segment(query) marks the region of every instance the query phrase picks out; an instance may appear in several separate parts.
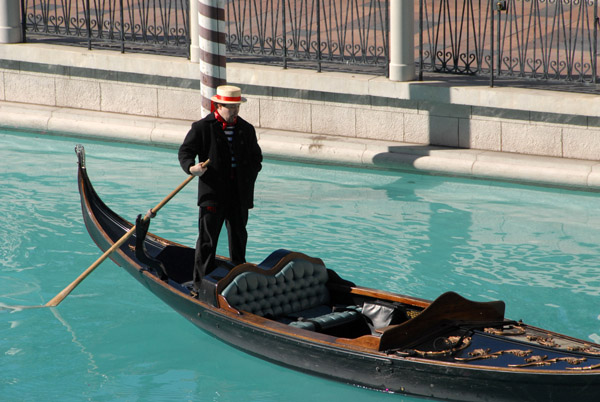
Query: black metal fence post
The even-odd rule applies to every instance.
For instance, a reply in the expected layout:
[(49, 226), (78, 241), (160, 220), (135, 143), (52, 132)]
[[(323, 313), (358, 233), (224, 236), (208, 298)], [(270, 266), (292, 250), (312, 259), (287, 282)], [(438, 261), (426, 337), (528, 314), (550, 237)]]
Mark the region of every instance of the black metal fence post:
[(282, 30), (283, 50), (282, 48), (283, 56), (283, 68), (287, 70), (287, 36), (286, 13), (286, 5), (285, 0), (281, 0), (282, 20)]
[(321, 50), (321, 28), (320, 7), (320, 0), (316, 0), (317, 5), (316, 6), (317, 29), (317, 47), (316, 52), (318, 67), (317, 71), (320, 72), (322, 68), (321, 63), (321, 57), (322, 59)]
[(87, 7), (86, 14), (86, 22), (88, 38), (88, 50), (92, 50), (92, 40), (91, 19), (90, 0), (86, 0), (86, 9)]
[[(190, 8), (190, 0), (186, 0), (185, 5), (187, 12), (185, 18), (185, 24), (187, 28), (186, 31), (186, 51), (187, 59), (191, 61), (191, 26), (190, 13), (191, 15)], [(198, 1), (196, 0), (191, 0), (194, 1)]]
[(496, 2), (496, 7), (498, 19), (497, 26), (497, 53), (498, 51), (497, 58), (497, 72), (499, 78), (501, 74), (502, 47), (501, 38), (501, 11), (504, 9), (502, 5), (504, 2), (500, 0)]
[(385, 54), (386, 78), (389, 78), (390, 52), (389, 53), (390, 33), (390, 19), (389, 15), (390, 11), (389, 1), (385, 0), (385, 43), (384, 48)]
[(419, 3), (419, 71), (418, 80), (423, 82), (423, 66), (424, 62), (423, 57), (423, 6), (424, 0), (420, 0)]
[(598, 29), (600, 26), (600, 18), (598, 15), (598, 3), (596, 0), (594, 3), (594, 22), (595, 20), (593, 35), (593, 51), (594, 55), (593, 60), (593, 70), (592, 68), (593, 76), (593, 83), (596, 84), (598, 77), (598, 64), (597, 66), (598, 58)]
[(494, 8), (492, 4), (495, 0), (490, 0), (489, 7), (491, 19), (490, 17), (490, 87), (494, 87), (494, 64), (495, 60), (494, 55), (495, 50), (494, 47)]
[(21, 0), (20, 2), (21, 6), (21, 22), (22, 38), (22, 42), (25, 43), (27, 42), (26, 37), (26, 9), (25, 0)]
[(125, 32), (124, 15), (123, 4), (123, 0), (120, 0), (120, 19), (121, 33), (120, 37), (121, 41), (121, 53), (125, 53)]

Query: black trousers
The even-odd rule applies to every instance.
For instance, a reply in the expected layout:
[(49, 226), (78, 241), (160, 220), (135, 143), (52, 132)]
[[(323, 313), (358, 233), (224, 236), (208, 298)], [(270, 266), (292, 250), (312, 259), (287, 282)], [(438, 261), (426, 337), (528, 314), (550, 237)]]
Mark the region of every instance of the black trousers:
[(246, 227), (248, 219), (248, 209), (242, 208), (236, 205), (226, 205), (214, 207), (200, 207), (199, 220), (199, 234), (196, 246), (194, 276), (194, 283), (198, 290), (203, 277), (215, 269), (215, 259), (218, 240), (224, 222), (228, 231), (229, 252), (232, 263), (236, 265), (246, 262), (245, 257), (247, 238), (248, 237)]

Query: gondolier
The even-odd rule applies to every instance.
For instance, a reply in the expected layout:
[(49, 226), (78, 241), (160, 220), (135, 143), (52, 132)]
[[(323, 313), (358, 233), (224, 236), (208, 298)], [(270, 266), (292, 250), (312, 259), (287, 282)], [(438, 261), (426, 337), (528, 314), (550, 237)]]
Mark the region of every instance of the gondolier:
[[(219, 235), (224, 222), (227, 228), (231, 262), (236, 265), (244, 263), (247, 240), (247, 232), (246, 227), (249, 209), (253, 208), (254, 188), (258, 173), (261, 169), (262, 155), (253, 125), (238, 116), (241, 103), (247, 100), (241, 96), (241, 88), (227, 85), (217, 87), (217, 94), (210, 99), (214, 105), (214, 111), (201, 120), (194, 123), (179, 149), (178, 155), (181, 167), (185, 172), (199, 177), (198, 191), (199, 221), (199, 234), (197, 242), (194, 275), (194, 286), (199, 289), (202, 278), (215, 268), (215, 258)], [(210, 164), (204, 168), (200, 162), (210, 159)]]

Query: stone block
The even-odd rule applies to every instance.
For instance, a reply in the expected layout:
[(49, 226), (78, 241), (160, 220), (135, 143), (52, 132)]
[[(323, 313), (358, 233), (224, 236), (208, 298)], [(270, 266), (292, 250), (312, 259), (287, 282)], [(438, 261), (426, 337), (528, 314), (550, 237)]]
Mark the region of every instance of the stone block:
[(562, 133), (560, 128), (555, 126), (535, 125), (507, 123), (502, 123), (502, 151), (534, 155), (553, 156), (559, 157), (562, 156)]
[(381, 97), (371, 96), (371, 105), (373, 109), (378, 110), (389, 111), (401, 113), (419, 113), (419, 102), (415, 101), (385, 97)]
[(298, 88), (290, 88), (285, 87), (281, 88), (271, 88), (271, 96), (273, 100), (286, 102), (284, 101), (304, 102), (309, 103), (313, 101), (321, 102), (323, 94), (321, 92)]
[(250, 123), (254, 125), (256, 128), (260, 127), (260, 99), (256, 98), (247, 97), (247, 102), (242, 105), (240, 111), (240, 116)]
[[(471, 118), (471, 106), (459, 105), (451, 104), (448, 100), (440, 99), (440, 102), (431, 102), (425, 101), (419, 102), (419, 113), (429, 114), (430, 115), (443, 117), (466, 118)], [(443, 103), (444, 101), (448, 101), (448, 103)]]
[(555, 113), (548, 113), (536, 112), (534, 111), (530, 113), (530, 117), (531, 123), (536, 124), (546, 124), (555, 125), (557, 124), (574, 126), (587, 127), (588, 121), (587, 117), (582, 115), (561, 114)]
[(384, 111), (368, 109), (356, 109), (356, 136), (359, 138), (364, 138), (380, 140), (397, 141), (404, 141), (404, 114), (399, 112)]
[(56, 88), (56, 102), (57, 106), (74, 108), (79, 109), (100, 110), (100, 85), (97, 81), (87, 80), (56, 78), (55, 82)]
[(311, 105), (312, 133), (331, 135), (346, 137), (356, 137), (356, 113), (354, 108), (334, 106), (328, 104), (320, 105)]
[(164, 122), (160, 122), (156, 124), (151, 133), (151, 142), (157, 145), (164, 146), (169, 148), (178, 149), (188, 132), (192, 123), (191, 121), (186, 122), (184, 121), (179, 122), (169, 121)]
[(600, 128), (600, 117), (588, 117), (588, 128)]
[(43, 132), (48, 131), (48, 122), (56, 109), (56, 107), (25, 104), (19, 103), (2, 102), (0, 105), (0, 126), (2, 127), (22, 129)]
[(563, 156), (567, 158), (584, 159), (598, 161), (600, 161), (600, 130), (568, 128), (563, 128)]
[(477, 160), (473, 167), (473, 171), (476, 176), (536, 183), (543, 183), (554, 185), (580, 187), (587, 187), (587, 178), (593, 163), (576, 161), (569, 159), (562, 159), (558, 164), (556, 158), (544, 156), (533, 156), (515, 153), (499, 153), (486, 151), (478, 155)]
[(103, 82), (101, 85), (101, 111), (129, 114), (156, 117), (158, 114), (157, 88), (153, 87), (149, 87), (134, 85), (126, 85), (118, 83)]
[(366, 107), (370, 106), (371, 102), (371, 97), (368, 95), (344, 94), (329, 92), (323, 93), (321, 97), (322, 101), (327, 102), (334, 105), (345, 107)]
[(416, 159), (413, 163), (413, 165), (416, 169), (427, 172), (436, 172), (443, 173), (451, 171), (457, 174), (466, 176), (472, 174), (471, 169), (473, 164), (472, 160), (456, 158), (445, 158), (437, 156), (425, 156)]
[[(375, 77), (365, 74), (358, 74), (334, 72), (327, 72), (327, 74), (319, 73), (313, 73), (310, 78), (311, 78), (310, 84), (312, 89), (329, 93), (339, 93), (342, 87), (345, 95), (357, 95), (361, 96), (369, 93), (370, 82)], [(307, 85), (306, 83), (302, 83), (303, 85)]]
[(265, 156), (284, 156), (289, 159), (296, 160), (308, 160), (312, 161), (325, 160), (332, 162), (347, 164), (359, 164), (365, 151), (365, 145), (361, 142), (357, 142), (339, 137), (332, 137), (287, 131), (260, 129), (257, 132), (259, 136), (259, 143)]
[(55, 80), (53, 76), (38, 74), (17, 74), (5, 72), (4, 89), (5, 101), (15, 102), (30, 103), (34, 102), (34, 104), (55, 106)]
[(333, 138), (316, 135), (310, 138), (310, 143), (303, 143), (300, 149), (306, 156), (313, 160), (323, 160), (345, 164), (356, 164), (361, 162), (365, 149), (365, 145), (359, 142), (347, 141), (343, 138)]
[(273, 92), (273, 88), (266, 86), (247, 84), (236, 82), (229, 81), (230, 84), (240, 87), (244, 96), (249, 97), (247, 96), (258, 97), (272, 97)]
[(428, 101), (435, 102), (441, 98), (446, 99), (447, 92), (447, 88), (441, 88), (435, 81), (426, 81), (394, 82), (385, 77), (378, 77), (370, 80), (370, 90), (369, 94), (373, 96), (391, 97), (401, 99), (415, 101)]
[(151, 140), (151, 133), (155, 126), (156, 119), (144, 117), (102, 112), (73, 109), (57, 109), (52, 113), (52, 117), (48, 122), (48, 131), (71, 133), (77, 135), (84, 135), (99, 138), (117, 138), (124, 141), (147, 143)]
[(184, 90), (179, 90), (172, 88), (163, 89), (159, 87), (158, 92), (158, 117), (165, 118), (192, 120), (199, 120), (202, 118), (201, 113), (201, 96), (200, 91)]
[(430, 144), (430, 139), (429, 131), (430, 125), (430, 121), (428, 115), (418, 114), (403, 114), (404, 130), (404, 141), (406, 142), (420, 144)]
[(501, 124), (499, 121), (489, 120), (479, 120), (459, 119), (459, 147), (464, 148), (486, 150), (497, 151), (501, 151), (502, 141), (501, 143), (502, 135)]
[(429, 144), (435, 145), (456, 147), (459, 145), (458, 124), (458, 118), (443, 117), (428, 115), (429, 123)]
[(514, 109), (508, 109), (487, 107), (477, 106), (472, 106), (472, 118), (474, 119), (497, 120), (495, 121), (506, 120), (516, 120), (522, 122), (528, 122), (530, 119), (530, 112), (526, 110)]
[(593, 166), (589, 175), (587, 185), (591, 188), (600, 188), (600, 164), (597, 164)]
[(289, 102), (281, 100), (277, 100), (261, 99), (259, 108), (260, 118), (260, 127), (269, 128), (274, 128), (280, 130), (296, 131), (312, 133), (311, 120), (311, 107), (309, 103)]

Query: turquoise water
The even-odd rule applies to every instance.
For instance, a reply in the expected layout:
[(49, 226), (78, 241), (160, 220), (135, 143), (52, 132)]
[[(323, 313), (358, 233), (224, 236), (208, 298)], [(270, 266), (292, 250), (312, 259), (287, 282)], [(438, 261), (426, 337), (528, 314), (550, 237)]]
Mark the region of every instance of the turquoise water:
[[(432, 176), (289, 163), (268, 160), (257, 182), (256, 208), (250, 213), (248, 259), (257, 263), (277, 248), (285, 248), (319, 257), (345, 277), (362, 285), (432, 299), (448, 289), (479, 301), (502, 299), (507, 303), (507, 317), (600, 343), (600, 212), (598, 194)], [(0, 399), (4, 401), (288, 401), (420, 401), (416, 398), (381, 393), (320, 379), (273, 365), (238, 351), (201, 332), (162, 303), (111, 261), (102, 264), (56, 309), (0, 310)], [(72, 149), (78, 142), (86, 145), (88, 173), (100, 196), (114, 211), (131, 220), (162, 200), (186, 178), (179, 168), (175, 150), (96, 142), (87, 140), (0, 132), (0, 303), (7, 305), (38, 305), (47, 302), (78, 276), (101, 255), (83, 225), (76, 182), (76, 157)], [(188, 185), (152, 220), (151, 232), (188, 245), (194, 245), (198, 226), (194, 184)], [(220, 242), (219, 253), (227, 254), (226, 242)]]

